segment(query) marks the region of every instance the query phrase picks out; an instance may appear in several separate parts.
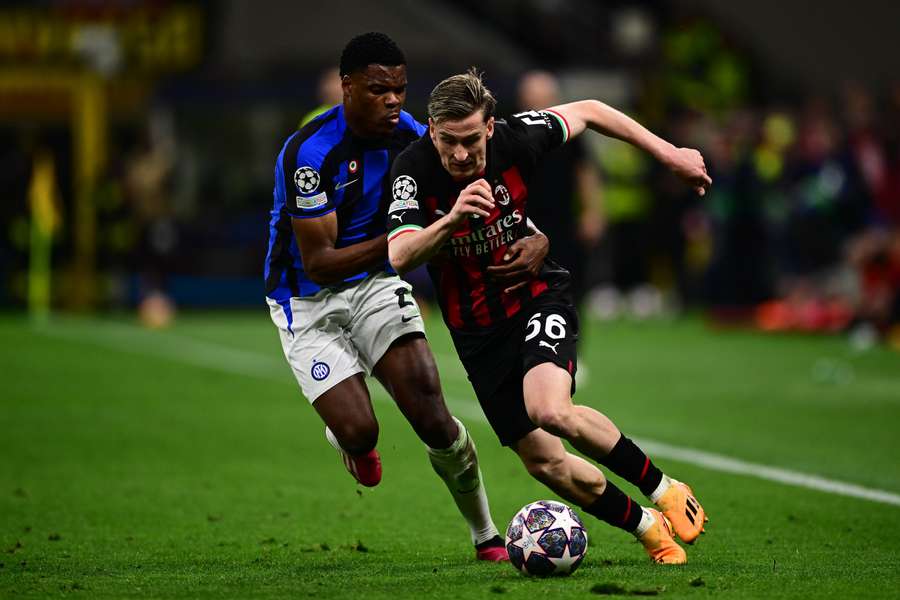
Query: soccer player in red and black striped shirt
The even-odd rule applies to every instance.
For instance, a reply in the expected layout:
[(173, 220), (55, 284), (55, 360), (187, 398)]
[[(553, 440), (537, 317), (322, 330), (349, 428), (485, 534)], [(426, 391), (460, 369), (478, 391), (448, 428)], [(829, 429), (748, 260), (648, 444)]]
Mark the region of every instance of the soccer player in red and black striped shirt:
[[(391, 168), (392, 196), (388, 217), (389, 260), (400, 273), (426, 262), (439, 294), (443, 316), (483, 409), (502, 444), (512, 447), (534, 477), (590, 514), (635, 534), (656, 563), (686, 563), (686, 553), (674, 540), (672, 531), (689, 544), (702, 532), (706, 514), (687, 485), (665, 476), (636, 444), (621, 433), (608, 417), (590, 407), (573, 404), (578, 318), (569, 293), (569, 273), (549, 260), (529, 280), (512, 285), (505, 281), (503, 263), (510, 258), (512, 244), (526, 234), (528, 182), (546, 154), (588, 128), (629, 142), (653, 155), (703, 195), (711, 182), (699, 151), (676, 147), (648, 131), (634, 120), (598, 101), (588, 100), (518, 114), (505, 121), (493, 119), (495, 100), (475, 70), (443, 80), (432, 92), (429, 102), (429, 132), (399, 155)], [(561, 439), (566, 439), (580, 452), (637, 486), (662, 512), (641, 507), (609, 481), (594, 464), (566, 451)], [(509, 549), (513, 562), (523, 558)]]

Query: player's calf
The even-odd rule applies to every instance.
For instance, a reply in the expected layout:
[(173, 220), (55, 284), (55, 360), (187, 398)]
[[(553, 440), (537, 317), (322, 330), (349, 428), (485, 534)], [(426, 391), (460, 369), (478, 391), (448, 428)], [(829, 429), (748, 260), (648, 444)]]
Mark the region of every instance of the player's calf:
[(676, 534), (686, 543), (693, 543), (702, 532), (707, 519), (704, 510), (688, 486), (665, 475), (635, 443), (623, 434), (619, 438), (608, 455), (602, 458), (600, 462), (625, 479), (638, 487), (662, 512), (669, 520)]
[(611, 421), (601, 413), (588, 407), (573, 404), (571, 397), (572, 379), (569, 373), (554, 363), (546, 362), (533, 367), (526, 373), (523, 383), (523, 392), (527, 414), (532, 422), (543, 430), (572, 443), (578, 450), (594, 460), (598, 460), (609, 452), (621, 434)]
[(433, 468), (445, 483), (458, 508), (469, 526), (472, 541), (476, 549), (476, 559), (496, 562), (509, 559), (498, 531), (491, 518), (488, 500), (479, 465), (475, 445), (463, 424), (456, 419), (452, 418), (457, 434), (449, 447), (441, 449), (428, 448), (428, 455)]

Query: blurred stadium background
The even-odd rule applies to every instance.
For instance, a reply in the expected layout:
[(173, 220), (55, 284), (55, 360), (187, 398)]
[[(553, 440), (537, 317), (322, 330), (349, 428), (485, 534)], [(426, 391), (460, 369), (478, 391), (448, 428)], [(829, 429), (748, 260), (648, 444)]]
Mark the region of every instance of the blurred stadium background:
[(883, 47), (900, 15), (898, 8), (872, 2), (870, 12), (841, 2), (819, 2), (815, 11), (779, 2), (725, 3), (698, 0), (596, 2), (572, 0), (496, 2), (246, 2), (195, 3), (119, 1), (5, 2), (0, 15), (0, 135), (3, 159), (0, 303), (6, 307), (51, 306), (64, 310), (132, 309), (148, 298), (169, 297), (176, 308), (259, 306), (274, 156), (288, 132), (331, 93), (318, 84), (335, 64), (342, 45), (356, 32), (375, 28), (391, 33), (406, 51), (410, 62), (409, 111), (423, 119), (426, 94), (444, 75), (478, 64), (502, 101), (501, 111), (515, 112), (519, 77), (535, 68), (558, 76), (562, 100), (596, 96), (626, 110), (677, 142), (703, 149), (717, 181), (710, 198), (699, 201), (626, 146), (590, 135), (586, 165), (600, 176), (581, 235), (588, 306), (596, 316), (643, 315), (696, 308), (770, 329), (857, 331), (861, 341), (890, 334), (898, 319), (900, 188), (900, 84), (897, 53)]
[[(569, 198), (558, 198), (535, 218), (579, 272), (587, 330), (584, 365), (595, 392), (635, 396), (614, 410), (639, 435), (884, 489), (897, 505), (900, 320), (900, 54), (895, 46), (900, 4), (873, 1), (800, 3), (699, 0), (433, 0), (289, 2), (270, 0), (206, 2), (47, 0), (3, 3), (0, 9), (0, 296), (3, 356), (0, 422), (4, 429), (0, 523), (6, 568), (0, 563), (0, 591), (43, 593), (38, 573), (50, 574), (60, 590), (120, 594), (126, 588), (102, 586), (102, 567), (65, 569), (61, 558), (21, 558), (30, 544), (23, 537), (55, 506), (50, 499), (58, 459), (101, 489), (118, 476), (165, 480), (166, 466), (130, 469), (146, 460), (140, 442), (159, 443), (171, 464), (200, 452), (196, 467), (217, 478), (217, 451), (247, 451), (248, 464), (228, 463), (229, 476), (249, 477), (262, 450), (240, 436), (274, 436), (262, 445), (276, 457), (264, 473), (285, 480), (301, 457), (322, 456), (321, 479), (350, 487), (326, 444), (294, 440), (298, 430), (318, 441), (318, 428), (283, 364), (266, 310), (262, 277), (276, 153), (308, 113), (329, 102), (339, 50), (356, 33), (380, 29), (396, 39), (410, 61), (407, 110), (422, 120), (428, 91), (442, 78), (476, 64), (499, 97), (501, 114), (532, 107), (520, 95), (523, 75), (544, 70), (542, 92), (565, 100), (595, 97), (622, 108), (671, 141), (703, 150), (715, 184), (706, 199), (693, 197), (645, 157), (614, 141), (590, 135), (579, 155), (562, 157), (553, 174), (566, 173)], [(162, 494), (144, 500), (202, 505), (204, 528), (220, 521), (218, 510), (260, 510), (245, 492), (227, 488), (227, 508), (214, 508), (213, 493), (183, 473)], [(511, 472), (497, 477), (502, 516), (540, 492), (494, 447), (482, 452)], [(429, 320), (443, 375), (455, 397), (471, 398), (441, 325)], [(883, 557), (876, 544), (853, 556), (871, 583), (897, 577), (897, 550)], [(684, 432), (703, 417), (683, 418), (678, 407), (662, 409), (666, 425), (640, 420), (666, 392), (710, 418), (708, 430)], [(281, 506), (309, 500), (302, 485), (292, 481), (257, 501)], [(123, 539), (127, 508), (116, 504), (90, 517)], [(416, 448), (398, 415), (385, 416), (385, 432), (401, 447)], [(212, 435), (218, 426), (229, 433), (216, 445), (173, 443), (166, 435)], [(863, 523), (885, 518), (897, 526), (896, 506), (865, 504)], [(254, 403), (283, 417), (254, 424), (260, 432), (241, 432), (237, 422), (256, 418)], [(86, 468), (121, 450), (122, 468), (91, 477)], [(159, 383), (118, 355), (141, 354), (158, 373)], [(628, 386), (655, 374), (677, 383), (673, 389)], [(178, 563), (187, 590), (200, 590), (194, 569)], [(606, 566), (628, 583), (631, 565), (614, 560)], [(199, 535), (198, 547), (215, 551), (222, 538)], [(481, 448), (496, 445), (484, 424), (477, 430)], [(690, 573), (698, 588), (711, 580), (711, 569)], [(748, 595), (784, 592), (776, 580)], [(818, 506), (806, 499), (783, 520)], [(388, 495), (376, 509), (385, 519), (393, 501)], [(800, 569), (791, 585), (815, 585)], [(111, 409), (138, 423), (103, 418)], [(83, 508), (97, 499), (86, 492), (76, 495)], [(141, 511), (144, 526), (164, 517)], [(363, 560), (347, 581), (373, 567)], [(239, 378), (248, 374), (268, 382), (251, 385)], [(852, 451), (837, 447), (836, 439), (852, 440)], [(616, 357), (616, 348), (628, 349), (631, 362)], [(846, 505), (837, 503), (827, 513), (842, 516)], [(91, 529), (73, 515), (71, 529)], [(157, 562), (159, 578), (174, 563)], [(768, 433), (741, 428), (740, 418)], [(835, 594), (853, 592), (829, 580)]]

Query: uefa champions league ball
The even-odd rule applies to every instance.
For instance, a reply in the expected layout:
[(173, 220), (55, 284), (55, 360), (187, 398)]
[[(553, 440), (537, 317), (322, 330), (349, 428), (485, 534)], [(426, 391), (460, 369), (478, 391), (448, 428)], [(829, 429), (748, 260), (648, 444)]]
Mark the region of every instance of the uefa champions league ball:
[(511, 564), (518, 570), (527, 575), (542, 576), (571, 574), (577, 569), (586, 554), (588, 537), (581, 519), (571, 508), (559, 502), (551, 501), (538, 501), (525, 506), (514, 516), (507, 529), (505, 541)]

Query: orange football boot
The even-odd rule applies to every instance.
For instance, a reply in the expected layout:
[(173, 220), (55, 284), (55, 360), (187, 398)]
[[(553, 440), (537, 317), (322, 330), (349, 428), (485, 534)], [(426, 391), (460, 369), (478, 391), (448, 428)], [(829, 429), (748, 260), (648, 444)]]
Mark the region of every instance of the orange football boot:
[(656, 503), (661, 512), (665, 515), (670, 522), (677, 536), (687, 544), (692, 544), (704, 530), (704, 524), (708, 521), (703, 508), (697, 500), (689, 486), (677, 480), (670, 479), (671, 483), (669, 488)]
[(675, 542), (670, 524), (664, 515), (655, 509), (648, 509), (652, 514), (656, 522), (642, 535), (638, 538), (653, 561), (660, 564), (684, 564), (688, 561), (685, 551)]

